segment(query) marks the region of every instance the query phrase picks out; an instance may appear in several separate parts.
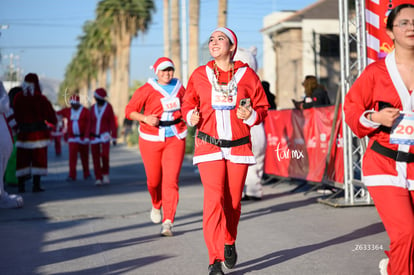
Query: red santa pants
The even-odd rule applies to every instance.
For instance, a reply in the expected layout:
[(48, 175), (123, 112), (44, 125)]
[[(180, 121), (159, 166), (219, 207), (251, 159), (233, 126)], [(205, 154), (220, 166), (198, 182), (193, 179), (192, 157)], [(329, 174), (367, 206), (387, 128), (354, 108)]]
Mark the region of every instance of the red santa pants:
[(31, 149), (18, 147), (16, 151), (16, 176), (18, 177), (36, 175), (47, 175), (47, 160), (48, 162), (47, 153), (47, 147), (35, 148)]
[(139, 140), (139, 147), (145, 168), (147, 179), (147, 185), (151, 198), (153, 207), (157, 209), (163, 208), (163, 222), (168, 219), (174, 222), (175, 215), (179, 197), (179, 189), (178, 184), (180, 171), (182, 166), (185, 150), (185, 139), (179, 139), (174, 136), (166, 138), (164, 142), (157, 142), (145, 140), (141, 138)]
[(414, 268), (413, 264), (414, 260), (414, 191), (410, 191), (404, 188), (389, 186), (376, 186), (374, 187), (368, 187), (369, 192), (374, 202), (388, 235), (390, 239), (389, 251), (385, 251), (389, 258), (388, 269), (388, 275), (410, 275), (414, 274)]
[(105, 175), (109, 175), (109, 157), (110, 145), (109, 141), (104, 143), (99, 143), (91, 144), (91, 150), (94, 168), (95, 179), (98, 180), (102, 180), (104, 174)]
[(70, 142), (69, 145), (69, 177), (73, 179), (76, 179), (77, 172), (76, 171), (77, 161), (78, 157), (78, 153), (79, 153), (83, 170), (83, 175), (84, 179), (88, 178), (90, 174), (89, 169), (89, 144), (82, 144), (74, 142)]
[(53, 137), (54, 143), (55, 152), (56, 156), (60, 156), (62, 151), (62, 144), (61, 146), (62, 141), (60, 140), (62, 140), (62, 136), (55, 136)]
[(233, 163), (228, 160), (218, 160), (199, 163), (198, 166), (204, 190), (203, 221), (203, 228), (204, 236), (209, 255), (209, 264), (213, 264), (215, 260), (224, 261), (224, 244), (234, 244), (237, 236), (237, 229), (241, 213), (241, 198), (248, 167), (248, 164), (241, 164)]

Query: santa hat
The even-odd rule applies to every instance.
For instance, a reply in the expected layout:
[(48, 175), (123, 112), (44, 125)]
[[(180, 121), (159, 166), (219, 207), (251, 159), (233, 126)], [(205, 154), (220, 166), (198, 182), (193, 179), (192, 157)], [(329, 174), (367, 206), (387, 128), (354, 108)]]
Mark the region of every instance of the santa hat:
[(75, 94), (71, 96), (70, 99), (70, 104), (80, 104), (80, 97), (77, 95)]
[(105, 98), (107, 95), (107, 93), (105, 89), (103, 88), (99, 88), (95, 90), (94, 97), (100, 99), (105, 99)]
[(215, 29), (211, 34), (218, 31), (224, 33), (229, 39), (232, 44), (235, 45), (235, 49), (231, 56), (231, 59), (233, 59), (235, 55), (237, 50), (238, 44), (237, 36), (235, 34), (231, 29), (224, 27), (219, 27)]
[(175, 70), (175, 68), (174, 64), (172, 60), (166, 57), (160, 57), (162, 58), (158, 58), (156, 62), (155, 62), (153, 66), (151, 66), (151, 69), (153, 69), (155, 74), (156, 74), (160, 71), (164, 70), (171, 67), (172, 68)]

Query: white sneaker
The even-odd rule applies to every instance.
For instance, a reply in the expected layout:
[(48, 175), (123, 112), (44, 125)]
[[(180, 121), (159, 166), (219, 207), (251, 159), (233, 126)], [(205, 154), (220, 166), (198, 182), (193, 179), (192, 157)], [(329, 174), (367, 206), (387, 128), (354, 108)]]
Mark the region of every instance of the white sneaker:
[(162, 223), (161, 234), (162, 236), (166, 236), (168, 237), (173, 236), (172, 229), (173, 226), (171, 220), (167, 219)]
[(153, 207), (152, 208), (150, 215), (151, 221), (156, 224), (160, 223), (161, 221), (161, 210), (159, 209), (157, 209)]
[(388, 258), (383, 258), (385, 259), (382, 259), (379, 263), (380, 274), (383, 275), (388, 275), (387, 268), (389, 260)]
[(110, 182), (109, 175), (103, 175), (103, 182), (101, 183), (105, 184), (109, 184)]
[(16, 195), (12, 194), (10, 195), (6, 192), (4, 192), (4, 193), (0, 195), (0, 208), (19, 208), (23, 207), (24, 202), (22, 197), (20, 195)]
[(95, 181), (95, 186), (101, 186), (102, 185), (102, 181), (99, 179)]

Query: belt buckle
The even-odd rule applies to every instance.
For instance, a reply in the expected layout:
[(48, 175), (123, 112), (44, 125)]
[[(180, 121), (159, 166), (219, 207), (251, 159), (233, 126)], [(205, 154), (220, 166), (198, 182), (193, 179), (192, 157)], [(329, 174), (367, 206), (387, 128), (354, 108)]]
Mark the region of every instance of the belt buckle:
[(409, 153), (404, 152), (400, 151), (397, 151), (396, 161), (407, 162), (408, 162), (409, 158)]

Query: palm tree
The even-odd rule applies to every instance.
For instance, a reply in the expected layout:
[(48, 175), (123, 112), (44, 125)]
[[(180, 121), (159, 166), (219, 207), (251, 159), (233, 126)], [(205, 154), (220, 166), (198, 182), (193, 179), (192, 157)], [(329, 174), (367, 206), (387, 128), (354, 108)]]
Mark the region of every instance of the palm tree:
[(128, 101), (129, 76), (130, 62), (130, 48), (133, 37), (137, 36), (139, 31), (144, 32), (148, 30), (148, 25), (152, 18), (151, 13), (156, 10), (153, 0), (102, 0), (98, 3), (97, 12), (97, 21), (110, 22), (111, 30), (111, 37), (115, 51), (115, 58), (112, 60), (115, 74), (111, 74), (111, 85), (109, 91), (115, 113), (118, 117), (119, 122), (122, 123), (124, 109)]
[(189, 3), (189, 56), (188, 60), (189, 64), (189, 75), (198, 67), (199, 63), (199, 26), (200, 4), (200, 0), (190, 0)]
[(97, 78), (93, 85), (91, 86), (91, 90), (95, 90), (95, 86), (106, 88), (107, 84), (107, 70), (109, 67), (110, 61), (113, 56), (115, 51), (111, 38), (111, 26), (109, 20), (104, 19), (99, 21), (92, 21), (89, 25), (86, 31), (88, 37), (87, 40), (87, 45), (89, 48), (94, 64), (97, 68)]

